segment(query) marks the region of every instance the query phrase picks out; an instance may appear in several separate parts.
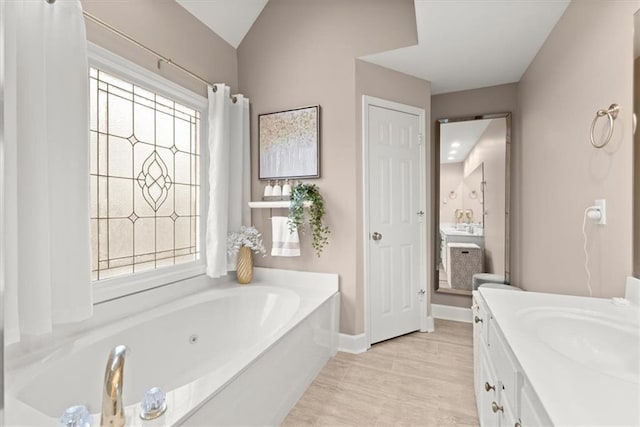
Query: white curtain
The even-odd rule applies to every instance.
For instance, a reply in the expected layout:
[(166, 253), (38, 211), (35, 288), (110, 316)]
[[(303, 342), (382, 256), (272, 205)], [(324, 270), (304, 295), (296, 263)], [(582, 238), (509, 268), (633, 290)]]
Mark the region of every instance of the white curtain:
[(210, 158), (208, 179), (209, 185), (209, 205), (207, 218), (206, 241), (206, 274), (215, 278), (225, 275), (228, 270), (235, 269), (235, 261), (227, 260), (226, 245), (227, 231), (237, 231), (241, 225), (250, 225), (251, 219), (248, 204), (250, 193), (249, 124), (249, 100), (242, 95), (235, 95), (235, 103), (231, 100), (229, 87), (223, 84), (215, 84), (215, 92), (212, 86), (208, 88), (209, 109), (208, 114), (208, 145)]
[(85, 29), (80, 0), (59, 0), (53, 4), (41, 1), (6, 2), (6, 66), (5, 124), (7, 133), (5, 165), (5, 217), (6, 281), (7, 320), (6, 329), (8, 342), (15, 342), (27, 335), (37, 335), (51, 332), (54, 324), (84, 320), (92, 315), (92, 300), (90, 274), (89, 190), (89, 137), (88, 70)]

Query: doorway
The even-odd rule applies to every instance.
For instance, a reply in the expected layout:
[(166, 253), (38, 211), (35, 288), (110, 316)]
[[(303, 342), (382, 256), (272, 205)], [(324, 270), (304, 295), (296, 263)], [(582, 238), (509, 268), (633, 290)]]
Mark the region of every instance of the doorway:
[(367, 96), (363, 96), (364, 236), (365, 264), (364, 278), (365, 288), (365, 326), (368, 344), (390, 339), (417, 330), (426, 331), (428, 298), (426, 278), (426, 180), (426, 165), (424, 135), (425, 111), (419, 108)]

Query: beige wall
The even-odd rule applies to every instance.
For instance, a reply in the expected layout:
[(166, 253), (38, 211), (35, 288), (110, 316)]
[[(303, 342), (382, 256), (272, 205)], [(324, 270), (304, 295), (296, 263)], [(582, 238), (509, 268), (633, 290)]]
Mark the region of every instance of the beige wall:
[[(321, 105), (321, 179), (311, 181), (319, 186), (325, 199), (326, 220), (331, 230), (329, 244), (319, 259), (313, 254), (308, 235), (302, 237), (302, 256), (298, 258), (278, 258), (268, 257), (255, 259), (258, 266), (299, 270), (339, 273), (342, 296), (341, 313), (341, 333), (355, 334), (363, 331), (362, 291), (358, 281), (358, 236), (361, 227), (357, 194), (360, 179), (358, 156), (359, 149), (356, 92), (356, 57), (371, 53), (415, 44), (417, 40), (414, 5), (412, 0), (325, 0), (321, 1), (295, 0), (270, 0), (238, 49), (239, 89), (251, 99), (252, 198), (257, 201), (262, 195), (264, 183), (257, 180), (258, 150), (257, 115), (316, 103)], [(268, 247), (271, 239), (271, 211), (253, 210), (252, 222), (263, 234)], [(272, 215), (288, 213), (274, 211)]]
[[(507, 120), (502, 118), (492, 120), (488, 127), (483, 133), (465, 161), (465, 176), (481, 164), (484, 164), (484, 179), (485, 183), (484, 200), (485, 219), (484, 228), (484, 243), (485, 271), (489, 273), (501, 274), (505, 273), (505, 234), (506, 230), (505, 223), (505, 196), (506, 192), (505, 183), (506, 153), (506, 126)], [(475, 213), (481, 216), (481, 211)]]
[[(634, 158), (633, 171), (634, 176), (633, 189), (633, 231), (634, 235), (633, 242), (633, 271), (635, 277), (640, 277), (640, 132), (636, 131), (634, 138), (634, 145), (633, 154)], [(640, 118), (640, 57), (634, 59), (634, 111), (637, 118)], [(636, 31), (640, 31), (640, 28), (636, 28)]]
[[(479, 165), (472, 170), (464, 172), (464, 167), (463, 165), (464, 185), (464, 193), (460, 193), (463, 197), (464, 209), (471, 209), (473, 216), (470, 222), (465, 216), (464, 221), (477, 224), (482, 223), (483, 199), (480, 197), (483, 178), (483, 169), (481, 165)], [(471, 193), (472, 191), (476, 191), (475, 198), (472, 198)]]
[[(511, 112), (515, 117), (517, 113), (517, 83), (509, 84), (437, 95), (431, 97), (431, 123), (434, 124), (438, 119), (472, 117), (485, 114)], [(430, 290), (432, 303), (462, 307), (470, 307), (472, 301), (470, 296), (435, 293), (432, 284)], [(431, 132), (432, 138), (432, 151), (436, 142), (434, 132)], [(512, 133), (512, 145), (519, 143)], [(433, 207), (437, 209), (438, 204), (434, 197), (433, 202), (437, 204)], [(435, 262), (430, 260), (431, 265)]]
[[(364, 266), (363, 231), (362, 220), (363, 216), (362, 157), (362, 96), (366, 95), (421, 108), (425, 110), (425, 135), (430, 135), (430, 122), (429, 124), (431, 91), (430, 82), (410, 76), (373, 64), (358, 60), (356, 64), (356, 88), (355, 92), (356, 108), (356, 161), (355, 165), (357, 196), (356, 220), (357, 224), (356, 235), (357, 261), (356, 265), (357, 287), (357, 316), (356, 333), (364, 333), (364, 285), (362, 275)], [(428, 150), (425, 150), (425, 163), (429, 165)], [(431, 240), (430, 233), (427, 227), (427, 243)], [(429, 201), (429, 195), (427, 190), (424, 201)], [(425, 175), (430, 176), (428, 167)], [(432, 274), (428, 272), (427, 281)], [(429, 250), (429, 244), (427, 256), (431, 256)], [(429, 190), (427, 185), (424, 189)], [(431, 215), (427, 211), (427, 216)]]
[[(464, 162), (456, 163), (444, 163), (440, 165), (440, 183), (439, 212), (439, 219), (440, 223), (455, 223), (456, 219), (454, 213), (456, 209), (462, 209), (466, 194), (465, 194), (463, 181), (464, 177)], [(452, 199), (449, 195), (451, 191), (455, 191), (456, 197)]]
[[(120, 0), (116, 1), (94, 0), (82, 0), (83, 9), (147, 46), (212, 83), (226, 83), (235, 91), (237, 87), (237, 63), (236, 50), (175, 2), (171, 0)], [(206, 97), (206, 86), (167, 64), (162, 64), (158, 71), (156, 58), (133, 44), (87, 20), (87, 34), (88, 40)]]
[[(514, 215), (513, 280), (527, 290), (567, 294), (585, 295), (587, 278), (584, 268), (583, 239), (581, 230), (584, 210), (598, 198), (607, 199), (607, 226), (587, 224), (593, 295), (605, 297), (623, 294), (625, 277), (631, 273), (632, 233), (632, 136), (631, 132), (633, 49), (633, 13), (638, 9), (638, 2), (577, 1), (572, 2), (523, 76), (518, 89), (520, 126), (516, 126), (521, 144), (514, 148), (514, 170), (517, 174), (514, 192)], [(621, 107), (611, 143), (604, 149), (596, 149), (589, 143), (589, 128), (597, 110), (615, 102)]]

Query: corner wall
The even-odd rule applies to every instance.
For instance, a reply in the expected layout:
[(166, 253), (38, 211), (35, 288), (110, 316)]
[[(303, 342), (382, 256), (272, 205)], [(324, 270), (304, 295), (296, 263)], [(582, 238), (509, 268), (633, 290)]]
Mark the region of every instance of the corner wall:
[[(519, 144), (514, 145), (513, 155), (515, 178), (513, 197), (513, 281), (526, 290), (587, 296), (587, 277), (584, 266), (582, 227), (584, 210), (600, 197), (607, 200), (607, 226), (599, 226), (588, 221), (586, 229), (589, 239), (588, 249), (594, 297), (623, 296), (625, 279), (632, 271), (632, 132), (631, 117), (633, 110), (633, 16), (640, 3), (634, 0), (625, 2), (581, 1), (572, 2), (525, 73), (518, 87), (519, 120), (515, 121)], [(597, 110), (608, 107), (611, 103), (618, 103), (621, 109), (610, 144), (603, 149), (594, 149), (589, 140), (590, 126)]]
[[(301, 236), (302, 256), (294, 258), (255, 258), (257, 266), (307, 271), (338, 273), (340, 277), (341, 303), (341, 333), (358, 334), (363, 332), (362, 293), (358, 282), (358, 233), (361, 228), (358, 195), (358, 144), (356, 88), (356, 58), (366, 54), (412, 45), (418, 41), (413, 0), (326, 0), (320, 1), (270, 0), (238, 48), (239, 89), (251, 99), (252, 200), (259, 200), (266, 184), (258, 180), (258, 156), (257, 115), (308, 105), (321, 104), (321, 179), (307, 181), (319, 185), (325, 201), (326, 221), (331, 230), (329, 244), (318, 259), (312, 251), (309, 234)], [(263, 234), (266, 246), (271, 247), (271, 215), (287, 215), (286, 211), (253, 210), (252, 222)]]

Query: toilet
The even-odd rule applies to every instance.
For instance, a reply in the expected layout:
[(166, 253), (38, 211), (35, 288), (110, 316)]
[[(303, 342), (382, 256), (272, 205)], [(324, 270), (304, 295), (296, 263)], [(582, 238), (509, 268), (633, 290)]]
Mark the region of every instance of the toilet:
[(472, 275), (472, 287), (474, 291), (481, 285), (486, 283), (499, 284), (506, 284), (505, 276), (504, 275), (488, 273), (477, 273)]
[(489, 288), (500, 289), (516, 291), (524, 291), (520, 288), (515, 286), (509, 285), (502, 283), (484, 283), (479, 286), (481, 288)]

